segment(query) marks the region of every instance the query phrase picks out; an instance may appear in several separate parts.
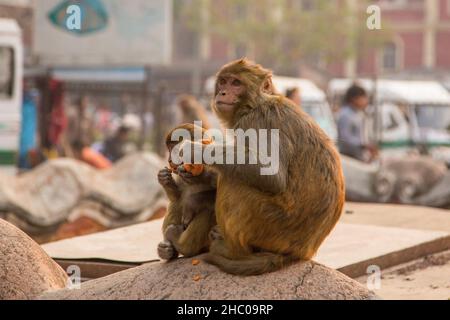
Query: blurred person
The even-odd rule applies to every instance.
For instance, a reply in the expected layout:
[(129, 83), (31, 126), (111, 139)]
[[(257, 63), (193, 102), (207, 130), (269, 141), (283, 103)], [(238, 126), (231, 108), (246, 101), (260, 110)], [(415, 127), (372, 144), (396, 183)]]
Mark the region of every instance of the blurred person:
[(115, 162), (119, 160), (127, 153), (126, 146), (129, 141), (129, 136), (131, 128), (125, 125), (121, 125), (113, 136), (105, 140), (101, 149), (101, 153), (108, 159), (112, 162)]
[(61, 145), (65, 133), (68, 127), (68, 118), (64, 106), (64, 94), (63, 85), (61, 81), (54, 80), (50, 80), (51, 102), (51, 110), (49, 115), (50, 117), (48, 124), (47, 134), (47, 138), (43, 142), (44, 147), (50, 150), (60, 153)]
[(88, 112), (88, 104), (89, 102), (87, 96), (81, 96), (77, 101), (74, 106), (70, 107), (67, 111), (68, 125), (66, 132), (66, 137), (68, 142), (72, 145), (76, 141), (83, 141), (88, 145), (92, 143), (94, 139), (94, 122), (91, 116)]
[(347, 91), (344, 98), (344, 103), (337, 116), (338, 136), (338, 145), (340, 153), (365, 162), (369, 162), (375, 159), (378, 152), (377, 148), (368, 142), (368, 124), (365, 112), (369, 104), (369, 98), (365, 90), (361, 87), (357, 85), (352, 85)]
[(287, 98), (295, 103), (296, 105), (300, 107), (301, 105), (301, 93), (299, 88), (295, 87), (289, 89), (287, 89), (285, 94), (286, 98)]
[(102, 104), (96, 108), (95, 113), (93, 116), (94, 127), (95, 131), (97, 134), (96, 140), (100, 138), (101, 139), (107, 136), (108, 134), (111, 130), (111, 126), (113, 122), (113, 114), (108, 106), (104, 104)]
[(111, 167), (112, 163), (104, 156), (100, 153), (89, 147), (81, 140), (75, 140), (72, 145), (75, 158), (88, 164), (98, 169), (106, 169)]
[(26, 81), (24, 83), (24, 88), (22, 108), (22, 117), (20, 137), (19, 160), (19, 168), (24, 169), (30, 169), (32, 164), (29, 157), (30, 151), (35, 149), (37, 145), (36, 141), (37, 135), (37, 109), (39, 92), (35, 89)]

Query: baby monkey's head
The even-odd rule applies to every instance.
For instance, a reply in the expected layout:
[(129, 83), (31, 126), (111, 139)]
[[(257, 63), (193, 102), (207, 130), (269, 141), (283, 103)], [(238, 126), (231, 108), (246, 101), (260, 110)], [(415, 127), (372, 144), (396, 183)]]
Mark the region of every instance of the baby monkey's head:
[(169, 132), (166, 138), (166, 146), (169, 152), (169, 156), (168, 160), (169, 164), (169, 168), (176, 174), (182, 171), (190, 172), (193, 176), (197, 176), (203, 173), (204, 168), (204, 164), (197, 164), (183, 163), (178, 165), (173, 162), (171, 156), (172, 150), (186, 139), (195, 142), (200, 142), (204, 144), (209, 144), (213, 141), (207, 134), (205, 129), (199, 126), (190, 123), (186, 123), (176, 127)]

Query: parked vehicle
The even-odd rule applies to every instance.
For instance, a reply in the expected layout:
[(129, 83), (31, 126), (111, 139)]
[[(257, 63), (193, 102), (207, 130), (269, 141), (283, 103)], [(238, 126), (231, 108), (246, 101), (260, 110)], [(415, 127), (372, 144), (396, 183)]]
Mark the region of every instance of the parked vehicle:
[[(380, 79), (375, 82), (366, 78), (355, 81), (366, 89), (369, 94), (373, 96), (373, 100), (377, 107), (372, 106), (371, 113), (377, 115), (372, 117), (373, 124), (372, 137), (379, 144), (383, 155), (398, 155), (413, 149), (418, 149), (433, 156), (433, 158), (444, 161), (450, 166), (450, 94), (440, 83), (433, 81), (405, 81)], [(329, 85), (329, 95), (332, 101), (338, 101), (352, 83), (352, 79), (333, 79)]]
[(4, 172), (15, 173), (18, 153), (21, 121), (22, 93), (23, 61), (23, 50), (21, 36), (21, 31), (15, 20), (9, 19), (0, 19), (0, 172)]

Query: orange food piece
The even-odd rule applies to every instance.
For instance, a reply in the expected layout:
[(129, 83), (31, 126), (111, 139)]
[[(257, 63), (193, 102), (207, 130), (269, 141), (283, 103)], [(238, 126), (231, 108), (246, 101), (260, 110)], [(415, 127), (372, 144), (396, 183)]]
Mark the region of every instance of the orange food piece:
[[(190, 172), (193, 176), (198, 176), (202, 174), (204, 170), (204, 165), (202, 164), (183, 164), (183, 166), (186, 171), (186, 172)], [(202, 144), (211, 144), (213, 140), (209, 139), (203, 139), (201, 140)], [(177, 169), (176, 166), (171, 164), (171, 168), (174, 173)]]
[[(184, 164), (184, 169), (188, 172), (192, 173), (193, 176), (196, 176), (201, 175), (204, 169), (204, 165), (202, 164)], [(201, 140), (202, 144), (211, 144), (213, 140), (209, 139), (203, 139)]]
[(199, 275), (195, 275), (193, 278), (194, 281), (199, 281), (201, 278), (201, 276)]
[(198, 176), (202, 173), (204, 169), (204, 165), (202, 164), (184, 164), (183, 166), (186, 171), (191, 173), (194, 176)]
[(202, 144), (207, 144), (207, 145), (212, 143), (212, 140), (210, 139), (202, 139)]
[(194, 265), (194, 266), (199, 264), (200, 262), (201, 261), (197, 259), (193, 259), (192, 261), (192, 265)]

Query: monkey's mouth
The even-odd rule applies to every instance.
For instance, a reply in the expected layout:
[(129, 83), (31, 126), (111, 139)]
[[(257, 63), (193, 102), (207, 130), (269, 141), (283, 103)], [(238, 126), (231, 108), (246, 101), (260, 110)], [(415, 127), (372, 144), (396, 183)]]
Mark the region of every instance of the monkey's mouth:
[(229, 112), (233, 110), (235, 106), (235, 104), (234, 103), (230, 103), (218, 101), (216, 104), (218, 110), (222, 112)]

